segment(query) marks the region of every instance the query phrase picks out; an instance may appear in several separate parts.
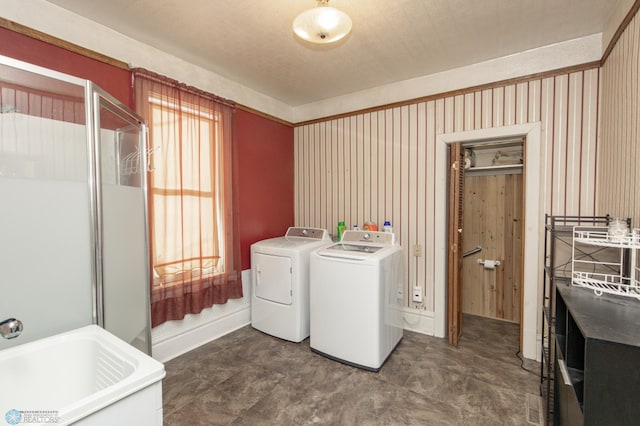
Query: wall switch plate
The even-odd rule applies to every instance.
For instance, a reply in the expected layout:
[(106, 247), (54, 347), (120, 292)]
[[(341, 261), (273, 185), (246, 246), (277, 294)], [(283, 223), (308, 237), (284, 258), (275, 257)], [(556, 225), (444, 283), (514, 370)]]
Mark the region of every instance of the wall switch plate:
[(415, 257), (421, 257), (422, 255), (422, 246), (419, 244), (415, 244), (413, 247), (413, 253)]
[(418, 286), (414, 286), (413, 288), (412, 297), (412, 301), (416, 303), (422, 303), (423, 301), (423, 295), (422, 288)]

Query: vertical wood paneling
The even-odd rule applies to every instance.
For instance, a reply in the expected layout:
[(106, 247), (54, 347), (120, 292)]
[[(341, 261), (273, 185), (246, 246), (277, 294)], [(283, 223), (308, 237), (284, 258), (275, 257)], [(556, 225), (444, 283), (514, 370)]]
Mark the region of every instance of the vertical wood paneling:
[(357, 120), (361, 115), (348, 117), (346, 130), (347, 134), (347, 147), (351, 149), (348, 150), (348, 160), (350, 175), (349, 183), (350, 195), (346, 200), (350, 207), (349, 213), (347, 216), (348, 223), (352, 224), (358, 224), (357, 218), (359, 213), (358, 209), (359, 205), (359, 198), (361, 195), (361, 188), (358, 187), (358, 170), (359, 166), (358, 149), (357, 141), (358, 137), (356, 128), (357, 124)]
[(371, 219), (371, 195), (373, 191), (372, 189), (371, 170), (371, 162), (372, 158), (371, 149), (370, 118), (370, 114), (364, 114), (362, 122), (362, 159), (363, 169), (362, 173), (363, 197), (363, 206), (362, 215), (367, 221)]
[(444, 133), (453, 133), (455, 128), (455, 101), (453, 97), (448, 97), (444, 99)]
[(474, 93), (469, 93), (464, 95), (463, 101), (463, 105), (464, 109), (463, 114), (464, 119), (463, 130), (467, 131), (475, 129), (475, 98)]
[(636, 14), (614, 47), (601, 70), (602, 85), (601, 92), (602, 102), (600, 143), (597, 147), (597, 191), (596, 210), (598, 214), (610, 214), (621, 217), (631, 217), (635, 226), (640, 226), (640, 173), (638, 169), (640, 154), (638, 139), (640, 135), (640, 75), (640, 18)]
[(386, 198), (386, 164), (387, 160), (386, 151), (386, 110), (376, 112), (378, 119), (378, 130), (377, 134), (378, 140), (378, 154), (379, 152), (378, 161), (378, 225), (380, 225), (383, 221), (387, 217), (385, 207), (387, 205)]
[(414, 198), (415, 210), (414, 215), (415, 219), (414, 226), (408, 227), (415, 232), (408, 231), (414, 236), (414, 244), (419, 244), (423, 249), (423, 253), (422, 257), (411, 257), (411, 253), (409, 250), (409, 256), (415, 264), (415, 276), (413, 284), (422, 287), (423, 294), (426, 294), (426, 288), (425, 283), (428, 279), (426, 275), (426, 266), (423, 260), (425, 251), (427, 250), (427, 241), (425, 236), (428, 225), (427, 206), (428, 195), (426, 190), (428, 183), (428, 174), (427, 161), (428, 157), (427, 140), (427, 108), (426, 103), (419, 103), (417, 107), (415, 120), (416, 122), (416, 154), (415, 158), (416, 168), (416, 189)]
[(493, 127), (493, 90), (488, 89), (483, 91), (482, 92), (481, 112), (480, 114), (482, 118), (482, 128), (489, 128)]
[(554, 164), (553, 149), (554, 134), (553, 130), (554, 122), (554, 102), (555, 78), (547, 78), (541, 81), (540, 112), (540, 119), (542, 126), (542, 133), (543, 153), (542, 155), (544, 167), (543, 181), (541, 185), (543, 189), (544, 201), (544, 205), (548, 207), (549, 214), (553, 207), (553, 174)]
[(459, 132), (464, 130), (464, 114), (465, 110), (464, 105), (464, 101), (465, 99), (463, 95), (459, 95), (454, 97), (453, 102), (453, 132)]
[[(413, 104), (408, 107), (407, 115), (408, 133), (403, 158), (406, 158), (406, 166), (408, 169), (408, 173), (403, 173), (407, 178), (407, 185), (403, 187), (402, 193), (403, 197), (402, 203), (407, 206), (406, 212), (404, 212), (402, 222), (402, 238), (410, 248), (418, 243), (418, 238), (419, 230), (417, 226), (417, 209), (418, 197), (414, 195), (418, 193), (418, 162), (419, 152), (418, 145), (419, 141), (418, 136), (418, 104)], [(408, 271), (409, 286), (417, 284), (417, 266), (412, 252), (409, 249), (405, 254), (406, 267)], [(406, 301), (410, 301), (409, 294)], [(413, 233), (408, 231), (413, 229)]]
[(503, 127), (505, 106), (504, 97), (504, 87), (494, 88), (493, 91), (492, 98), (493, 102), (491, 106), (492, 116), (491, 127)]
[(370, 142), (370, 150), (371, 154), (369, 166), (370, 170), (370, 179), (371, 183), (370, 192), (370, 212), (369, 219), (375, 223), (379, 223), (380, 218), (378, 211), (378, 206), (379, 202), (378, 198), (380, 193), (379, 188), (378, 171), (380, 170), (378, 134), (378, 114), (375, 112), (370, 114), (369, 126)]
[(341, 220), (341, 214), (339, 206), (339, 199), (340, 191), (338, 190), (339, 180), (338, 150), (339, 148), (337, 133), (337, 128), (336, 121), (334, 119), (328, 123), (330, 128), (330, 141), (329, 141), (331, 157), (331, 183), (330, 192), (331, 198), (330, 207), (332, 216), (332, 220), (327, 223), (330, 224), (334, 224), (333, 228), (328, 226), (329, 232), (334, 233), (336, 232), (337, 224)]
[[(402, 194), (401, 189), (401, 167), (402, 135), (403, 119), (402, 112), (405, 107), (400, 108), (394, 108), (393, 113), (393, 120), (394, 122), (392, 140), (391, 144), (393, 152), (392, 179), (392, 186), (390, 192), (392, 201), (391, 208), (391, 220), (395, 233), (400, 237), (400, 241), (403, 241), (402, 236), (401, 219), (402, 211), (406, 210), (406, 206), (401, 206), (401, 198)], [(405, 250), (405, 258), (407, 257)]]
[[(580, 187), (580, 149), (582, 141), (582, 105), (581, 101), (583, 94), (583, 73), (579, 72), (569, 76), (567, 114), (566, 160), (565, 190), (569, 193), (576, 193)], [(577, 197), (565, 198), (565, 210), (570, 211), (579, 211), (579, 193)]]
[(377, 111), (376, 114), (378, 124), (376, 132), (376, 136), (378, 143), (378, 165), (377, 169), (378, 175), (378, 227), (380, 225), (386, 216), (385, 208), (387, 199), (385, 189), (385, 183), (387, 174), (386, 167), (386, 155), (385, 132), (385, 127), (386, 123), (385, 116), (386, 111)]
[[(323, 193), (323, 182), (324, 176), (321, 175), (321, 169), (324, 155), (320, 155), (323, 149), (324, 131), (323, 133), (324, 123), (318, 123), (316, 127), (313, 148), (313, 157), (311, 167), (313, 175), (312, 194)], [(318, 197), (311, 197), (314, 204), (314, 222), (323, 221), (322, 206)]]
[[(464, 211), (465, 233), (464, 251), (468, 251), (479, 245), (484, 248), (481, 253), (463, 259), (463, 312), (481, 316), (496, 318), (518, 323), (520, 322), (521, 266), (522, 245), (521, 236), (521, 224), (523, 219), (522, 200), (523, 183), (522, 174), (507, 175), (470, 175), (465, 178), (465, 200)], [(501, 265), (492, 270), (486, 269), (477, 263), (477, 259), (492, 259), (501, 261)]]
[(515, 124), (523, 124), (528, 122), (527, 120), (529, 103), (528, 102), (528, 89), (529, 83), (527, 82), (517, 84), (516, 89), (516, 99), (515, 106), (516, 110), (515, 115)]
[(579, 215), (595, 215), (595, 209), (596, 187), (595, 189), (596, 167), (598, 108), (599, 69), (585, 71), (583, 82), (582, 119), (582, 142), (580, 156), (580, 180), (582, 189), (579, 195), (580, 199), (579, 210)]
[(552, 150), (553, 160), (552, 180), (554, 184), (552, 191), (553, 196), (552, 201), (552, 212), (562, 215), (566, 214), (565, 203), (566, 168), (567, 164), (566, 148), (567, 128), (567, 117), (568, 79), (566, 75), (555, 76), (554, 91), (554, 109), (553, 146)]
[[(438, 128), (436, 122), (436, 101), (428, 101), (426, 109), (426, 150), (425, 154), (426, 170), (425, 219), (426, 230), (425, 235), (425, 242), (423, 254), (425, 272), (424, 279), (424, 284), (426, 289), (424, 293), (424, 302), (427, 309), (434, 306), (435, 268), (435, 262), (433, 254), (436, 250), (435, 227), (435, 217), (434, 213), (436, 204), (435, 176), (436, 148), (436, 137)], [(423, 194), (416, 194), (419, 197)], [(422, 281), (422, 276), (418, 278)]]
[(509, 85), (504, 88), (504, 96), (503, 119), (503, 125), (506, 126), (515, 124), (516, 112), (516, 89), (515, 85)]
[[(413, 186), (411, 176), (415, 173), (411, 159), (412, 144), (410, 139), (411, 133), (411, 110), (415, 105), (401, 107), (400, 110), (400, 161), (397, 175), (399, 184), (397, 188), (400, 196), (398, 210), (399, 215), (394, 216), (400, 218), (394, 224), (395, 231), (399, 237), (409, 249), (411, 248), (414, 240), (409, 234), (409, 229), (412, 225), (411, 220), (411, 204), (415, 197), (409, 197), (410, 193), (416, 194)], [(410, 250), (407, 250), (404, 253), (405, 270), (409, 286), (415, 284), (415, 271), (410, 264)], [(405, 292), (405, 297), (408, 302), (409, 299), (409, 293)], [(416, 154), (415, 148), (413, 154), (414, 158)]]
[(525, 122), (536, 122), (541, 120), (541, 80), (536, 80), (534, 81), (527, 82), (527, 91), (528, 89), (527, 98), (528, 101), (527, 106), (527, 113)]
[(482, 119), (482, 111), (483, 91), (476, 91), (474, 94), (474, 103), (473, 107), (474, 121), (473, 129), (479, 129), (483, 128)]
[[(542, 180), (544, 212), (555, 214), (594, 214), (596, 171), (603, 161), (597, 160), (599, 91), (614, 85), (605, 81), (600, 87), (598, 68), (489, 89), (442, 97), (423, 102), (345, 117), (297, 127), (295, 133), (295, 169), (296, 225), (323, 227), (334, 233), (338, 220), (346, 220), (348, 228), (371, 219), (381, 226), (385, 220), (390, 220), (403, 247), (407, 288), (405, 292), (407, 306), (421, 307), (410, 303), (411, 286), (416, 285), (424, 288), (423, 309), (434, 311), (435, 265), (435, 225), (436, 190), (435, 172), (437, 163), (446, 159), (436, 158), (436, 136), (445, 133), (540, 121), (542, 126), (541, 150), (543, 159)], [(504, 293), (501, 297), (515, 300), (508, 309), (503, 304), (501, 308), (508, 315), (516, 302), (512, 293)], [(421, 257), (413, 256), (413, 247), (417, 244), (423, 248)], [(640, 207), (640, 198), (627, 195), (635, 207)], [(630, 83), (625, 90), (638, 90), (638, 83)], [(636, 129), (626, 133), (639, 135)], [(615, 51), (609, 60), (616, 60)]]
[(368, 219), (368, 217), (365, 213), (365, 204), (367, 197), (365, 194), (369, 185), (365, 184), (365, 173), (364, 140), (364, 117), (362, 114), (355, 116), (355, 127), (354, 131), (355, 133), (356, 147), (355, 160), (357, 173), (357, 177), (355, 181), (355, 185), (357, 193), (357, 205), (355, 215), (351, 217), (353, 221), (362, 227), (363, 223), (359, 218), (363, 217), (363, 218)]

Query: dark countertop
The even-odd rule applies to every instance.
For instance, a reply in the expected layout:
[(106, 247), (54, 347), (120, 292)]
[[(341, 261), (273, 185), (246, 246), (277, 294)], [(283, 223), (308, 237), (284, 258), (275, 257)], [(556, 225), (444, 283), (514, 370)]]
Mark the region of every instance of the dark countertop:
[(562, 283), (557, 283), (557, 289), (585, 339), (595, 339), (640, 347), (640, 301), (634, 298), (604, 294), (600, 296), (595, 295), (591, 289), (572, 286)]

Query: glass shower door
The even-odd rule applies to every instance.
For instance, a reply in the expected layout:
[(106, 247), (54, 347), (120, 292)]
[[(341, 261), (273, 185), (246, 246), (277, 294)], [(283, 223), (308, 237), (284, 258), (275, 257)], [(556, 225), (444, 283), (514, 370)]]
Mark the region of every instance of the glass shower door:
[(98, 168), (100, 226), (102, 230), (98, 249), (101, 253), (102, 263), (98, 262), (102, 270), (98, 272), (98, 280), (102, 279), (102, 285), (98, 285), (98, 323), (111, 333), (144, 352), (150, 355), (150, 319), (148, 246), (146, 223), (146, 131), (143, 124), (107, 94), (97, 91), (94, 97), (100, 125), (97, 137), (96, 153)]
[(87, 120), (85, 98), (85, 81), (5, 58), (0, 58), (0, 322), (11, 317), (22, 321), (25, 330), (15, 339), (0, 339), (0, 350), (92, 324), (92, 225), (89, 214), (91, 190), (88, 186), (89, 152), (87, 141)]

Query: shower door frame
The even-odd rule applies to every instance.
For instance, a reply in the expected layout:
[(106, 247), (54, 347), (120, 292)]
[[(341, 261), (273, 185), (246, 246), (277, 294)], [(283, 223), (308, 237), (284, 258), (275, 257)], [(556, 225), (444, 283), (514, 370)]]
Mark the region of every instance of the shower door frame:
[[(149, 234), (148, 226), (149, 220), (147, 199), (147, 172), (148, 168), (147, 145), (147, 127), (143, 119), (103, 89), (90, 81), (87, 81), (87, 89), (90, 94), (87, 103), (88, 114), (91, 114), (91, 137), (90, 164), (90, 175), (89, 180), (93, 182), (91, 215), (96, 224), (93, 228), (95, 237), (94, 244), (95, 282), (93, 286), (94, 316), (94, 323), (109, 331), (105, 323), (104, 270), (103, 266), (104, 252), (104, 229), (102, 197), (102, 181), (100, 133), (102, 129), (100, 115), (101, 107), (132, 125), (139, 128), (138, 148), (140, 153), (140, 186), (143, 194), (144, 230), (144, 258), (149, 260)], [(145, 269), (146, 297), (146, 325), (145, 329), (146, 353), (151, 355), (150, 280), (149, 263)]]

